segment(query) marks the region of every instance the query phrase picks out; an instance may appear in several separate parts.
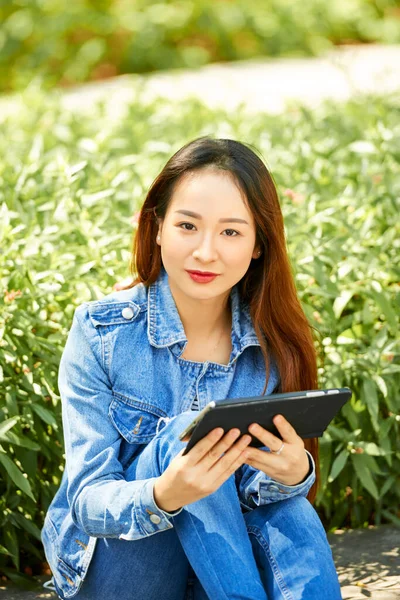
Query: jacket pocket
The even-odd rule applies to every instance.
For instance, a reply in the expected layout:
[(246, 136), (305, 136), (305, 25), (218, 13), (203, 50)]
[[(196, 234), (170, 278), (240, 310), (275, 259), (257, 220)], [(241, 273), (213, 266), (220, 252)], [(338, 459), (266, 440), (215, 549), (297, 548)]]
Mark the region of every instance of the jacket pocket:
[(157, 428), (158, 422), (161, 417), (167, 417), (166, 413), (157, 407), (146, 402), (138, 398), (129, 398), (113, 392), (113, 399), (110, 404), (109, 411), (109, 416), (114, 425), (127, 442), (133, 444), (147, 444), (153, 439), (157, 432)]

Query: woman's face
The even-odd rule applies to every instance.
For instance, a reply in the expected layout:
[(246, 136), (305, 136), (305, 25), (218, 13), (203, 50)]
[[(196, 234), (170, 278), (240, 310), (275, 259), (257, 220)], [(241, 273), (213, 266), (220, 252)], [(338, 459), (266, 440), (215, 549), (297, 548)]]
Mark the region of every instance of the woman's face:
[[(224, 172), (209, 168), (200, 172), (186, 173), (179, 181), (176, 187), (164, 220), (160, 223), (157, 242), (161, 247), (162, 262), (170, 278), (184, 293), (197, 299), (211, 298), (229, 291), (246, 273), (253, 258), (259, 258), (255, 247), (256, 231), (253, 216), (246, 206), (240, 191), (229, 172)], [(218, 277), (208, 283), (196, 283), (185, 270), (196, 270), (217, 273)], [(184, 214), (177, 211), (189, 211), (199, 216)], [(219, 221), (226, 218), (226, 222)]]

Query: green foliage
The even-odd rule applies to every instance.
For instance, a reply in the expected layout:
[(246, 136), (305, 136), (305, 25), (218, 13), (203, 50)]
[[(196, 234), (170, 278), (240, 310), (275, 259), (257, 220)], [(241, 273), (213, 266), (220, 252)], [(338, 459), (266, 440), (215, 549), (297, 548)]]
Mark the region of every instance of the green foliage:
[(260, 0), (250, 3), (243, 0), (225, 0), (217, 2), (206, 0), (167, 1), (155, 3), (148, 0), (74, 0), (0, 0), (0, 92), (24, 89), (33, 76), (39, 76), (49, 86), (57, 84), (64, 86), (79, 82), (113, 76), (117, 74), (199, 66), (216, 61), (229, 61), (260, 56), (315, 55), (339, 43), (376, 41), (394, 43), (400, 43), (399, 0), (337, 0), (330, 2), (323, 0)]
[(98, 105), (89, 118), (62, 109), (58, 97), (30, 91), (23, 94), (21, 108), (12, 116), (0, 118), (0, 279), (3, 292), (0, 309), (0, 568), (14, 575), (27, 564), (36, 568), (44, 558), (39, 533), (47, 508), (59, 485), (64, 465), (60, 396), (57, 384), (58, 365), (75, 308), (84, 301), (98, 299), (111, 292), (114, 284), (127, 276), (132, 234), (136, 226), (131, 216), (139, 210), (149, 186), (170, 156), (190, 139), (207, 134), (241, 140), (259, 149), (277, 184), (284, 215), (288, 246), (299, 295), (320, 342), (320, 387), (349, 386), (355, 394), (321, 438), (321, 487), (316, 506), (327, 528), (363, 526), (368, 523), (399, 522), (400, 476), (399, 432), (400, 376), (398, 321), (400, 298), (399, 274), (400, 106), (399, 98), (365, 98), (340, 106), (329, 103), (314, 111), (294, 106), (281, 117), (260, 114), (248, 117), (240, 109), (232, 113), (209, 109), (195, 100), (186, 100), (179, 106), (160, 99), (148, 104), (132, 102), (124, 115), (107, 119), (105, 106)]

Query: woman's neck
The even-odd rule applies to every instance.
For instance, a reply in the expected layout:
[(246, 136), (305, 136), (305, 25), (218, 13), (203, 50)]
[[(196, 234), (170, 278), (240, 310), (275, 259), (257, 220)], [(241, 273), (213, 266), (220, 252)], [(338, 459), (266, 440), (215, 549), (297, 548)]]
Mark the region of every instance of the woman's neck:
[(208, 340), (220, 335), (222, 331), (231, 331), (232, 321), (230, 293), (221, 301), (221, 298), (199, 301), (195, 299), (184, 297), (180, 294), (179, 290), (175, 290), (171, 285), (171, 292), (175, 302), (187, 338), (202, 341)]

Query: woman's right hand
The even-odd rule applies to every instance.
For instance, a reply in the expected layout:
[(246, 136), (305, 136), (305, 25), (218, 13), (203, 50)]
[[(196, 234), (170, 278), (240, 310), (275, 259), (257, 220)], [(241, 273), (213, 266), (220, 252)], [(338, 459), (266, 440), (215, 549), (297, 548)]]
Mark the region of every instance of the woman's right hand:
[(172, 512), (184, 506), (209, 495), (218, 489), (246, 460), (244, 452), (252, 438), (249, 434), (242, 435), (238, 441), (240, 430), (236, 428), (231, 430), (225, 434), (222, 428), (216, 428), (195, 444), (187, 454), (183, 456), (184, 448), (177, 454), (166, 469), (156, 481), (154, 487), (154, 500), (159, 508), (168, 512)]

